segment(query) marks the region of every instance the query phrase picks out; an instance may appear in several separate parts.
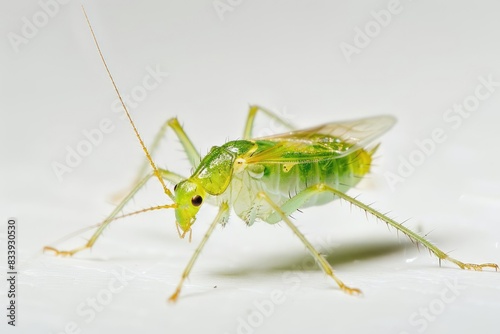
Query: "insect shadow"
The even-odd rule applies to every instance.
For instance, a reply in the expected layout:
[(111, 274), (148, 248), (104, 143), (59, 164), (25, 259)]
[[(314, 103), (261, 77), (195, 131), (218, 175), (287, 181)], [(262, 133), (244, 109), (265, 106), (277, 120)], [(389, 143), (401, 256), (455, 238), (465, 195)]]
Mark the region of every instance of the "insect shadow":
[[(225, 268), (217, 270), (214, 273), (218, 275), (227, 276), (247, 276), (258, 273), (260, 274), (300, 270), (301, 271), (321, 271), (321, 269), (307, 253), (297, 249), (298, 250), (283, 252), (276, 256), (263, 255), (256, 258), (253, 256), (252, 261), (243, 261), (235, 268)], [(323, 248), (321, 253), (332, 266), (338, 266), (351, 263), (357, 261), (386, 256), (386, 255), (400, 252), (406, 248), (411, 246), (411, 241), (387, 242), (387, 240), (375, 242), (369, 242), (361, 240), (358, 242), (338, 246)]]

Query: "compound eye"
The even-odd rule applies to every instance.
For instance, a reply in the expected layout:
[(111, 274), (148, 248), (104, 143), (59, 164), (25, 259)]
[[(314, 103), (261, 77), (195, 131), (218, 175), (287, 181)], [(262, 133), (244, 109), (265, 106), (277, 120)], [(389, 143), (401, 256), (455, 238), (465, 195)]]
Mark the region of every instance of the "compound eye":
[(175, 184), (174, 188), (174, 192), (175, 192), (178, 186), (178, 184)]
[(196, 207), (201, 205), (203, 201), (203, 199), (200, 195), (196, 195), (192, 197), (191, 202), (193, 206), (197, 206)]

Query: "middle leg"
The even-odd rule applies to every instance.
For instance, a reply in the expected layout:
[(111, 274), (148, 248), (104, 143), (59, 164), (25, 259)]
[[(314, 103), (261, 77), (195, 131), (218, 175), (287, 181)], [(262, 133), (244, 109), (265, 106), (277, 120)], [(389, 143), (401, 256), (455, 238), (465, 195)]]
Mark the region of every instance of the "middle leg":
[[(261, 192), (257, 195), (264, 200), (274, 209), (274, 211), (286, 224), (303, 243), (320, 266), (324, 272), (336, 282), (341, 290), (349, 294), (361, 294), (361, 290), (356, 288), (352, 288), (348, 286), (334, 274), (333, 268), (331, 266), (328, 262), (314, 247), (300, 231), (291, 221), (288, 216), (290, 214), (285, 212), (290, 209), (285, 207), (285, 211), (284, 212), (283, 207), (279, 207), (265, 192)], [(297, 200), (294, 204), (298, 204)], [(292, 200), (297, 197), (296, 195)]]
[(252, 105), (249, 109), (247, 119), (245, 125), (243, 139), (250, 139), (253, 137), (254, 123), (256, 115), (259, 111), (263, 113), (272, 120), (276, 121), (284, 126), (290, 130), (294, 130), (295, 127), (277, 115), (273, 112), (265, 108), (261, 107), (257, 105)]

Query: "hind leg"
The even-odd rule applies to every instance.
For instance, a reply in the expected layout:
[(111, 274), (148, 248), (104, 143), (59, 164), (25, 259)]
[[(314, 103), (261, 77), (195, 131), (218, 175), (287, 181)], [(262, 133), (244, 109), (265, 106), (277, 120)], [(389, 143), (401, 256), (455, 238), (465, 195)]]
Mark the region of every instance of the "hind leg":
[[(336, 189), (324, 184), (317, 184), (306, 189), (290, 199), (280, 208), (283, 214), (289, 215), (299, 208), (310, 198), (318, 193), (327, 192), (352, 204), (393, 227), (407, 236), (413, 241), (422, 245), (438, 257), (439, 261), (445, 260), (453, 263), (462, 269), (481, 271), (484, 268), (491, 268), (498, 270), (498, 265), (494, 263), (485, 263), (481, 264), (467, 263), (463, 262), (451, 257), (424, 237), (406, 227), (402, 224), (397, 222), (386, 215)], [(267, 222), (272, 223), (278, 222), (283, 215), (278, 212), (276, 212), (266, 219)]]

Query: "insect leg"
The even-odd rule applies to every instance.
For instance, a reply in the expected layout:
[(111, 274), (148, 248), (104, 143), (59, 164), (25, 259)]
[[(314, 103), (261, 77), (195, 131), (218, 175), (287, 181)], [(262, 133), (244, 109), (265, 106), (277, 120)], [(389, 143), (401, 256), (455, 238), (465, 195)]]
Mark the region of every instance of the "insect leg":
[[(411, 230), (382, 213), (363, 203), (354, 198), (349, 196), (344, 193), (325, 184), (317, 184), (306, 189), (289, 200), (282, 207), (282, 211), (288, 215), (298, 208), (310, 198), (318, 193), (327, 191), (340, 198), (354, 205), (384, 222), (400, 231), (410, 238), (413, 241), (422, 245), (438, 257), (439, 261), (444, 260), (450, 261), (462, 269), (481, 271), (484, 268), (491, 268), (498, 270), (498, 265), (494, 263), (485, 263), (481, 264), (465, 263), (451, 257), (432, 243), (417, 233)], [(279, 217), (274, 214), (265, 220), (270, 223), (278, 222)]]
[[(51, 251), (58, 255), (67, 256), (71, 256), (78, 252), (92, 247), (103, 231), (116, 217), (121, 211), (124, 207), (142, 187), (146, 184), (148, 180), (156, 175), (153, 171), (141, 179), (133, 188), (128, 194), (115, 208), (108, 216), (98, 227), (97, 229), (88, 241), (82, 246), (67, 251), (65, 250), (59, 250), (51, 246), (45, 246), (43, 250), (46, 251)], [(173, 183), (176, 183), (183, 179), (183, 177), (175, 173), (163, 169), (159, 169), (162, 178)]]
[(169, 302), (175, 302), (178, 298), (185, 280), (188, 276), (194, 264), (213, 231), (218, 223), (226, 221), (228, 218), (229, 212), (229, 208), (228, 203), (224, 202), (219, 206), (219, 211), (217, 215), (209, 227), (203, 238), (198, 246), (194, 252), (183, 272), (180, 280), (177, 286), (175, 291), (169, 298)]
[[(158, 148), (161, 141), (165, 136), (166, 132), (169, 127), (174, 131), (184, 149), (189, 161), (194, 169), (199, 163), (201, 159), (198, 152), (180, 124), (177, 118), (172, 118), (164, 123), (154, 138), (153, 143), (149, 146), (149, 151), (152, 157), (153, 157)], [(150, 168), (148, 159), (144, 159), (144, 161), (139, 170), (135, 183), (142, 179), (147, 172)]]
[(266, 193), (260, 192), (258, 196), (269, 203), (269, 204), (280, 217), (294, 233), (302, 242), (306, 247), (317, 262), (325, 273), (333, 279), (337, 283), (341, 290), (349, 294), (361, 294), (361, 290), (354, 288), (349, 287), (342, 282), (334, 273), (333, 269), (326, 259), (322, 256), (306, 238), (300, 231), (291, 221), (286, 213), (275, 203), (271, 199)]
[(253, 136), (253, 129), (255, 117), (258, 111), (262, 112), (272, 120), (274, 120), (278, 122), (286, 127), (291, 130), (293, 130), (296, 128), (290, 124), (271, 111), (262, 107), (256, 105), (252, 105), (249, 109), (247, 118), (244, 130), (243, 139), (251, 139)]
[(424, 237), (416, 233), (390, 218), (386, 215), (361, 202), (356, 199), (349, 196), (344, 193), (326, 185), (319, 184), (311, 188), (318, 189), (314, 192), (323, 191), (328, 191), (365, 211), (400, 231), (410, 238), (413, 241), (422, 245), (439, 258), (440, 264), (442, 259), (452, 262), (462, 269), (481, 271), (484, 268), (493, 268), (497, 271), (499, 267), (494, 263), (485, 263), (481, 264), (465, 263), (451, 257)]

